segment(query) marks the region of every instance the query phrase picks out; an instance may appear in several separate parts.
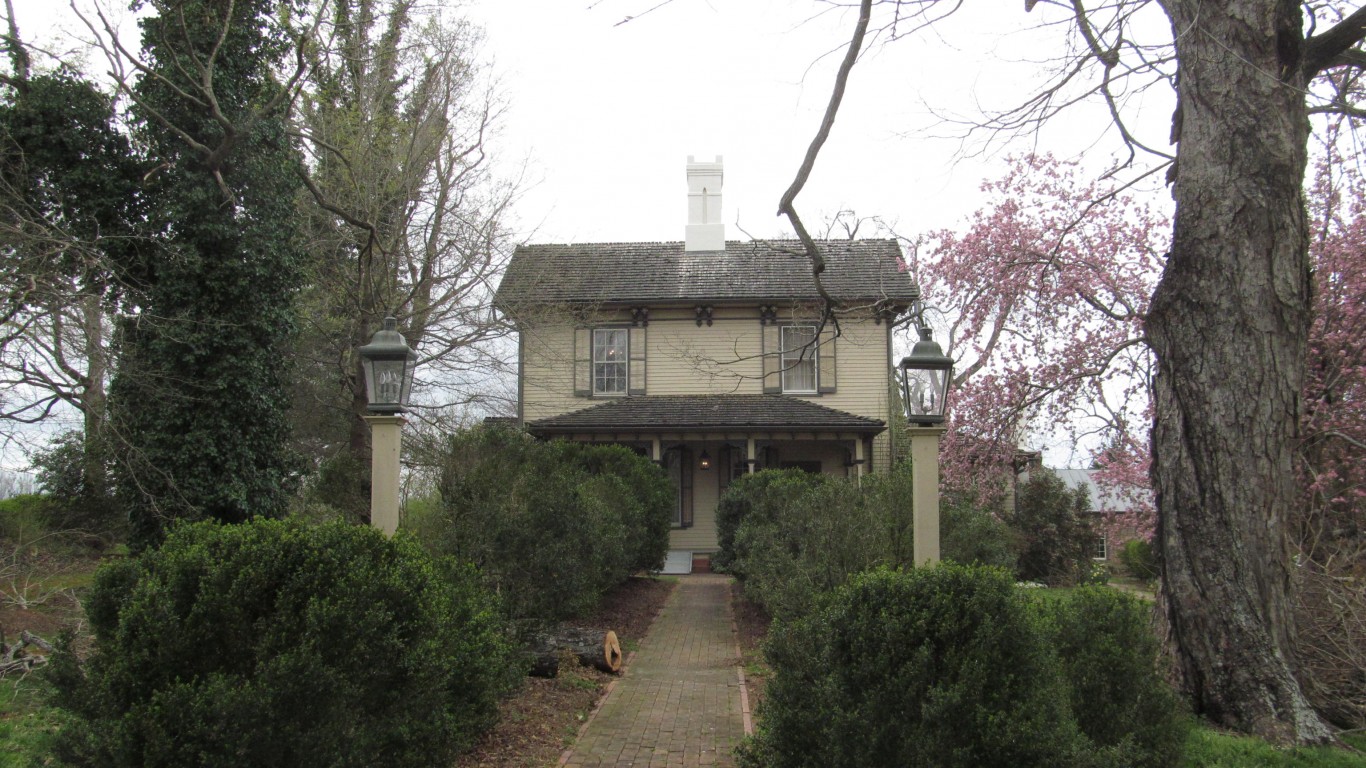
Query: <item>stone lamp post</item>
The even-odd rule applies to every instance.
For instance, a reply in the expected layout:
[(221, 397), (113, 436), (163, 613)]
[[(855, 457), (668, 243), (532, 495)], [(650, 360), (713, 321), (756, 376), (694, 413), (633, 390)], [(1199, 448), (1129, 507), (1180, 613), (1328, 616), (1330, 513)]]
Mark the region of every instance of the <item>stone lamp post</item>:
[(382, 328), (373, 335), (371, 341), (358, 349), (363, 369), (370, 415), (363, 418), (371, 425), (372, 433), (371, 524), (391, 537), (398, 529), (399, 516), (401, 432), (411, 390), (417, 356), (398, 331), (396, 319), (391, 316), (384, 319)]
[(920, 338), (909, 355), (901, 360), (903, 396), (907, 411), (911, 449), (913, 488), (912, 508), (913, 518), (913, 556), (916, 566), (938, 563), (940, 557), (939, 460), (939, 440), (944, 431), (943, 425), (947, 393), (952, 379), (953, 359), (945, 355), (928, 327), (920, 326)]

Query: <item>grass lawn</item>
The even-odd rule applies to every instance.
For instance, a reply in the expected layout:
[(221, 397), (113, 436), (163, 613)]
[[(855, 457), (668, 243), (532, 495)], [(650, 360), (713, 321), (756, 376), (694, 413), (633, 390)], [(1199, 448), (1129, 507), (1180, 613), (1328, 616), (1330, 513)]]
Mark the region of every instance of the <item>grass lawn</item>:
[(1183, 767), (1189, 768), (1366, 768), (1366, 734), (1349, 734), (1345, 740), (1359, 751), (1355, 754), (1346, 750), (1328, 747), (1281, 749), (1271, 746), (1259, 739), (1222, 733), (1204, 727), (1195, 729), (1187, 743), (1187, 752)]
[(40, 684), (31, 676), (0, 678), (0, 768), (25, 768), (47, 764), (53, 735), (58, 727), (59, 716), (56, 710), (45, 706)]

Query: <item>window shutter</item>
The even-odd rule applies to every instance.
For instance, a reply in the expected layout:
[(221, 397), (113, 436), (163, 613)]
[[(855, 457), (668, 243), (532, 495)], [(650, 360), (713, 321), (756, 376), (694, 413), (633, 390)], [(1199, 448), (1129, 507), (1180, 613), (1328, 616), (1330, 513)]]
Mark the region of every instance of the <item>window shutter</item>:
[(763, 394), (778, 394), (782, 393), (781, 374), (782, 361), (781, 356), (781, 327), (774, 323), (770, 323), (761, 327), (762, 345), (761, 354), (763, 366), (762, 370)]
[(629, 349), (629, 372), (628, 395), (646, 395), (646, 327), (634, 327), (629, 329), (628, 343)]
[(821, 330), (818, 347), (818, 392), (823, 394), (835, 392), (837, 383), (836, 370), (836, 328), (832, 322), (827, 322), (825, 327)]
[(694, 461), (692, 451), (686, 447), (680, 449), (680, 515), (681, 527), (688, 528), (693, 526), (693, 493)]
[(574, 332), (574, 350), (573, 395), (579, 397), (590, 397), (592, 392), (592, 328), (576, 328)]

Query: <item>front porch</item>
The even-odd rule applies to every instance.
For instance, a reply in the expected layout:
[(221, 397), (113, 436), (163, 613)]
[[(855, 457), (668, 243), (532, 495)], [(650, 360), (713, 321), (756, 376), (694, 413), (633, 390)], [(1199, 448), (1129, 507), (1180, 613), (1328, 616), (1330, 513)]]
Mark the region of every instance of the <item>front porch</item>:
[(771, 468), (792, 468), (842, 477), (860, 477), (871, 471), (872, 439), (886, 429), (883, 421), (826, 408), (810, 401), (779, 395), (714, 395), (694, 396), (625, 397), (563, 415), (527, 423), (528, 431), (541, 437), (625, 445), (654, 460), (667, 471), (677, 492), (670, 548), (705, 556), (717, 550), (716, 504), (729, 485), (743, 475)]

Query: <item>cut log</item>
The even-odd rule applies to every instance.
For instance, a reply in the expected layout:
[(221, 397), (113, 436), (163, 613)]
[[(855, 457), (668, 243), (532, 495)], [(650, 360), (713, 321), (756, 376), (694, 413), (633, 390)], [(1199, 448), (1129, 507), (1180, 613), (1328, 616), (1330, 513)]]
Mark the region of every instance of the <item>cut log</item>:
[(528, 675), (539, 677), (557, 677), (561, 656), (567, 654), (577, 659), (581, 664), (614, 674), (620, 673), (623, 657), (618, 638), (613, 630), (590, 630), (571, 628), (561, 628), (557, 632), (539, 637), (531, 644), (532, 663)]

